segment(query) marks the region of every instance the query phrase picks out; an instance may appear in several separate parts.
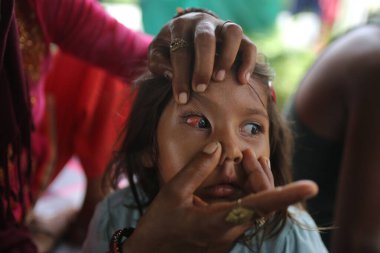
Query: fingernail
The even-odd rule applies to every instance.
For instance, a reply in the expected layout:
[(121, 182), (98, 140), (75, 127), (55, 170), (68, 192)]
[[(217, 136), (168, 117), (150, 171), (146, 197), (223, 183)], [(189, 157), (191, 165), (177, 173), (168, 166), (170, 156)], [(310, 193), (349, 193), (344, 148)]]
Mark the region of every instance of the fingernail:
[(185, 92), (181, 92), (179, 95), (178, 99), (180, 104), (186, 104), (188, 99), (187, 93)]
[(270, 170), (271, 168), (271, 164), (270, 159), (267, 159), (267, 165)]
[(246, 73), (245, 77), (246, 79), (247, 84), (248, 83), (250, 79), (251, 75), (251, 74), (249, 71), (248, 73)]
[(219, 142), (213, 142), (211, 143), (210, 143), (204, 147), (203, 152), (210, 155), (214, 153), (217, 149), (219, 144)]
[(203, 92), (207, 89), (207, 85), (205, 84), (198, 84), (196, 87), (196, 91), (199, 92)]
[(172, 74), (170, 71), (166, 70), (164, 73), (164, 77), (167, 79), (172, 80), (173, 75)]
[(218, 81), (223, 81), (225, 77), (225, 72), (226, 74), (225, 70), (220, 70), (216, 73), (215, 78), (215, 80)]

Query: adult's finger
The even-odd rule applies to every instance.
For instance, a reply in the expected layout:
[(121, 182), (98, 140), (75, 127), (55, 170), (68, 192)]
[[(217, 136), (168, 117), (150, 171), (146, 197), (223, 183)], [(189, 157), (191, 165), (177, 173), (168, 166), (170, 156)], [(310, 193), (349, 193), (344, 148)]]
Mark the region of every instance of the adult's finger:
[(171, 43), (177, 41), (179, 46), (170, 49), (170, 60), (172, 65), (173, 71), (173, 80), (172, 78), (173, 91), (176, 102), (180, 104), (186, 104), (189, 98), (190, 94), (191, 85), (190, 84), (193, 68), (193, 37), (194, 33), (193, 28), (187, 24), (185, 20), (180, 17), (175, 19), (170, 23)]
[(252, 193), (258, 193), (258, 192), (271, 189), (273, 186), (271, 183), (270, 179), (265, 171), (263, 167), (269, 166), (265, 163), (260, 163), (256, 156), (255, 152), (250, 149), (248, 149), (243, 151), (243, 158), (242, 165), (248, 177), (248, 185)]
[(271, 168), (271, 163), (269, 158), (259, 157), (258, 160), (262, 166), (263, 169), (268, 178), (271, 185), (272, 186), (274, 187), (274, 179), (273, 174)]
[(238, 54), (240, 46), (243, 36), (243, 31), (240, 25), (227, 21), (221, 25), (218, 30), (218, 34), (221, 45), (220, 51), (216, 61), (213, 77), (214, 81), (220, 81), (224, 80), (226, 71), (230, 70), (230, 69), (234, 62)]
[(217, 166), (221, 153), (221, 144), (218, 142), (213, 142), (205, 146), (203, 150), (196, 155), (184, 168), (175, 175), (165, 187), (165, 190), (170, 192), (181, 199), (184, 199), (189, 196), (194, 194), (195, 191), (206, 178)]
[(156, 47), (150, 51), (149, 62), (148, 62), (151, 72), (158, 75), (162, 75), (169, 80), (172, 80), (173, 76), (173, 71), (170, 60), (169, 53), (167, 52), (167, 48), (163, 47)]
[(149, 49), (148, 62), (148, 66), (151, 72), (158, 75), (164, 75), (167, 79), (171, 80), (173, 76), (173, 71), (172, 66), (170, 60), (170, 52), (169, 48), (170, 40), (170, 32), (168, 26), (165, 26), (160, 32), (160, 36), (156, 36), (151, 43)]
[(275, 189), (266, 191), (260, 192), (256, 194), (252, 194), (247, 196), (242, 199), (242, 205), (248, 208), (251, 208), (259, 213), (260, 215), (264, 216), (274, 211), (286, 208), (288, 206), (314, 196), (318, 193), (318, 186), (313, 181), (305, 180), (301, 180), (289, 184), (285, 186), (281, 187), (276, 187)]
[(207, 21), (202, 21), (196, 28), (194, 38), (194, 42), (195, 58), (193, 75), (192, 80), (192, 86), (194, 91), (198, 92), (202, 92), (206, 90), (211, 78), (214, 66), (215, 52), (216, 48), (215, 25)]
[[(241, 205), (246, 208), (252, 209), (260, 216), (265, 216), (275, 211), (284, 209), (291, 205), (316, 195), (318, 191), (317, 185), (311, 181), (303, 180), (305, 181), (298, 181), (287, 185), (283, 187), (277, 187), (277, 188), (249, 195), (241, 199)], [(241, 233), (254, 224), (254, 219), (250, 222), (248, 221), (243, 224), (232, 224), (225, 221), (226, 218), (232, 209), (237, 205), (236, 201), (232, 201), (230, 202), (223, 202), (213, 203), (199, 210), (205, 214), (208, 214), (209, 218), (205, 223), (200, 225), (212, 227), (216, 230), (213, 231), (227, 231), (232, 232), (231, 228), (235, 228), (237, 233)]]
[(240, 45), (240, 52), (242, 60), (242, 62), (237, 73), (239, 82), (243, 84), (247, 84), (255, 67), (256, 60), (257, 54), (257, 49), (255, 45), (247, 36), (243, 35), (243, 38)]

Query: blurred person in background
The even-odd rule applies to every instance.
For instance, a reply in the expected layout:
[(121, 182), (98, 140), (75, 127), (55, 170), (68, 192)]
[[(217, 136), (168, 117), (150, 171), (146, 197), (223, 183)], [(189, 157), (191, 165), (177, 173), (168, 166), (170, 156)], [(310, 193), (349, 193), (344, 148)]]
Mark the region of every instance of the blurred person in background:
[[(12, 204), (12, 210), (15, 220), (19, 221), (23, 215), (20, 211), (25, 213), (29, 211), (28, 206), (32, 205), (60, 171), (64, 164), (57, 163), (53, 153), (59, 154), (59, 158), (65, 155), (65, 149), (57, 149), (49, 145), (53, 140), (51, 136), (53, 129), (49, 132), (44, 130), (46, 117), (51, 115), (46, 114), (45, 84), (51, 61), (50, 43), (55, 43), (64, 51), (86, 60), (91, 63), (106, 69), (124, 80), (132, 80), (135, 71), (144, 63), (147, 55), (147, 48), (151, 40), (149, 36), (127, 29), (105, 13), (102, 7), (94, 1), (31, 1), (14, 1), (17, 29), (20, 38), (19, 43), (23, 68), (29, 91), (32, 117), (30, 122), (34, 129), (31, 136), (31, 167), (26, 180), (31, 181), (31, 185), (25, 184), (19, 189), (15, 188), (10, 192), (9, 200)], [(87, 214), (79, 217), (85, 217), (91, 214), (96, 202), (101, 199), (98, 180), (94, 177), (89, 177), (83, 209)], [(88, 176), (101, 169), (102, 163), (94, 151), (94, 164), (88, 164), (88, 158), (81, 156), (85, 165), (85, 171)], [(92, 101), (94, 97), (88, 88), (87, 93), (79, 94), (85, 98), (91, 97)], [(77, 230), (86, 225), (86, 221), (84, 221), (72, 226)], [(10, 160), (14, 151), (12, 145), (8, 145), (8, 153)], [(57, 132), (60, 137), (63, 130), (64, 125), (58, 125)], [(6, 10), (10, 8), (11, 1), (3, 1), (3, 5), (8, 4), (4, 9)], [(75, 92), (83, 90), (83, 86), (78, 82)], [(18, 208), (19, 202), (28, 201), (32, 203), (26, 203), (22, 208)], [(67, 103), (59, 105), (59, 108), (68, 107)], [(59, 79), (52, 81), (61, 86)], [(80, 108), (74, 106), (72, 113)], [(98, 86), (94, 85), (93, 91), (97, 91)], [(27, 122), (19, 122), (23, 124), (27, 129)], [(75, 97), (79, 101), (84, 100), (79, 97)], [(86, 115), (82, 115), (82, 119), (87, 119)], [(66, 129), (75, 133), (75, 129)], [(8, 180), (12, 182), (12, 173)], [(17, 194), (23, 188), (24, 193)], [(58, 144), (63, 140), (57, 139)], [(64, 120), (69, 123), (70, 118)], [(62, 87), (61, 93), (66, 90)], [(89, 102), (87, 106), (92, 106)]]
[(333, 252), (345, 253), (374, 252), (380, 252), (379, 242), (380, 226), (380, 203), (378, 193), (378, 187), (380, 183), (380, 136), (378, 132), (380, 128), (380, 114), (378, 102), (378, 95), (380, 91), (380, 16), (378, 11), (373, 17), (372, 21), (349, 32), (333, 41), (323, 52), (301, 82), (297, 91), (291, 100), (286, 112), (294, 130), (295, 136), (294, 180), (309, 179), (316, 181), (320, 188), (320, 192), (318, 196), (308, 202), (308, 208), (318, 225), (323, 227), (330, 226), (336, 228), (322, 233), (322, 237), (327, 247)]
[[(89, 220), (96, 204), (104, 196), (101, 186), (101, 179), (106, 165), (110, 159), (119, 128), (118, 124), (128, 113), (129, 103), (133, 100), (129, 93), (130, 87), (128, 83), (102, 69), (69, 54), (59, 51), (54, 56), (45, 80), (45, 86), (44, 90), (46, 101), (44, 116), (36, 132), (44, 138), (46, 150), (38, 164), (38, 168), (35, 172), (33, 184), (33, 196), (41, 196), (52, 181), (58, 176), (69, 161), (74, 157), (78, 159), (86, 177), (85, 198), (78, 214), (76, 208), (67, 206), (66, 210), (61, 208), (53, 217), (47, 219), (38, 212), (31, 215), (28, 227), (33, 233), (33, 237), (41, 251), (47, 251), (61, 235), (65, 241), (75, 245), (80, 245), (84, 237)], [(64, 225), (51, 227), (51, 222), (55, 218)], [(70, 186), (64, 191), (70, 193)]]
[[(151, 40), (149, 36), (127, 29), (105, 13), (102, 7), (96, 2), (90, 0), (74, 1), (60, 1), (36, 0), (24, 1), (2, 0), (0, 4), (1, 30), (0, 115), (1, 122), (0, 135), (0, 190), (1, 195), (0, 210), (0, 252), (37, 252), (36, 248), (30, 239), (30, 234), (24, 226), (26, 215), (38, 196), (33, 196), (32, 192), (40, 164), (49, 153), (46, 137), (39, 131), (44, 115), (45, 102), (44, 91), (44, 83), (50, 60), (49, 43), (54, 42), (63, 50), (105, 69), (127, 81), (132, 79), (146, 60), (148, 53), (148, 46)], [(204, 39), (216, 41), (215, 29), (219, 31), (220, 39), (236, 46), (221, 54), (231, 60), (223, 64), (217, 64), (218, 68), (214, 69), (214, 51), (203, 55), (202, 62), (196, 64), (192, 80), (194, 88), (197, 84), (207, 85), (212, 75), (230, 67), (239, 48), (248, 55), (255, 56), (255, 46), (245, 37), (233, 37), (224, 32), (223, 21), (209, 14), (202, 15), (184, 16), (182, 22), (172, 23), (172, 30), (162, 35), (150, 49), (149, 66), (153, 72), (162, 73), (173, 78), (175, 97), (179, 103), (186, 103), (189, 95), (190, 83), (181, 81), (187, 79), (177, 70), (183, 68), (188, 69), (189, 61), (183, 60), (189, 58), (169, 58), (170, 54), (169, 44), (172, 39), (184, 37), (195, 39), (194, 35), (207, 25), (211, 32), (206, 33), (212, 37), (200, 38), (193, 46), (198, 50)], [(245, 60), (238, 74), (240, 82), (246, 82), (245, 74), (253, 69), (254, 61)], [(175, 68), (171, 68), (170, 61)]]
[(319, 39), (316, 46), (316, 50), (318, 51), (324, 47), (329, 40), (331, 35), (334, 24), (338, 15), (339, 11), (340, 0), (294, 0), (290, 8), (291, 14), (295, 15), (302, 12), (311, 12), (315, 14), (319, 17), (321, 24)]

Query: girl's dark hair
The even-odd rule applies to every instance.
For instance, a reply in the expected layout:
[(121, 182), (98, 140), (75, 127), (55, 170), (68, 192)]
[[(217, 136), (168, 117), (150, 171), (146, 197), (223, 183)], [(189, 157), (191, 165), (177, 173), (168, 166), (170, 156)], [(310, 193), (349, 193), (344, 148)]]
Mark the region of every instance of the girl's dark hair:
[[(152, 201), (159, 191), (158, 168), (156, 163), (157, 159), (157, 154), (156, 131), (161, 114), (168, 103), (172, 98), (172, 87), (170, 81), (162, 77), (146, 72), (143, 76), (138, 79), (135, 84), (137, 93), (128, 119), (118, 144), (118, 150), (114, 155), (107, 169), (104, 182), (111, 182), (112, 187), (116, 190), (121, 177), (126, 176), (133, 194), (138, 209), (141, 215), (144, 208)], [(265, 87), (267, 92), (267, 109), (269, 117), (270, 127), (270, 147), (271, 153), (270, 157), (273, 176), (276, 186), (285, 185), (291, 181), (290, 165), (291, 166), (292, 137), (289, 129), (278, 110), (272, 98), (269, 83), (273, 76), (273, 72), (266, 61), (257, 62), (251, 78)], [(271, 236), (276, 234), (282, 228), (285, 223), (287, 215), (287, 209), (276, 212), (276, 213), (264, 227), (264, 234)], [(147, 164), (146, 160), (147, 154), (152, 161), (152, 164)], [(235, 63), (236, 67), (240, 64)]]

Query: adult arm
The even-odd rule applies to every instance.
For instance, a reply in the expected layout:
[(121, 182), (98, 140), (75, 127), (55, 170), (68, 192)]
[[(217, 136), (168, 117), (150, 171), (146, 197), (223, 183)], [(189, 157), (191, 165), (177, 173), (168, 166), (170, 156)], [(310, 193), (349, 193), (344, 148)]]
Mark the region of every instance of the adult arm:
[(89, 0), (32, 0), (35, 9), (44, 33), (47, 37), (48, 41), (55, 43), (64, 51), (105, 69), (118, 76), (124, 77), (127, 81), (131, 81), (139, 73), (138, 68), (142, 66), (146, 60), (149, 43), (151, 42), (152, 37), (127, 28), (109, 15), (97, 1)]
[(336, 209), (336, 218), (338, 229), (333, 238), (332, 251), (338, 253), (380, 252), (380, 204), (379, 197), (380, 171), (380, 136), (379, 132), (380, 126), (380, 111), (379, 107), (380, 81), (380, 31), (379, 26), (361, 28), (346, 49), (354, 51), (351, 60), (347, 59), (347, 76), (345, 81), (348, 85), (346, 93), (347, 119), (347, 126), (344, 137), (344, 147), (340, 175)]
[(331, 248), (333, 252), (341, 253), (372, 252), (380, 252), (379, 236), (380, 232), (380, 203), (378, 193), (378, 188), (380, 181), (380, 136), (378, 132), (380, 128), (380, 115), (378, 101), (378, 95), (380, 91), (380, 31), (379, 26), (366, 26), (350, 33), (333, 43), (318, 60), (304, 80), (297, 94), (296, 101), (297, 109), (303, 122), (318, 135), (330, 140), (341, 141), (343, 146), (343, 152), (340, 167), (336, 169), (340, 172), (338, 181), (337, 198), (335, 208), (335, 221), (337, 228), (334, 232)]

